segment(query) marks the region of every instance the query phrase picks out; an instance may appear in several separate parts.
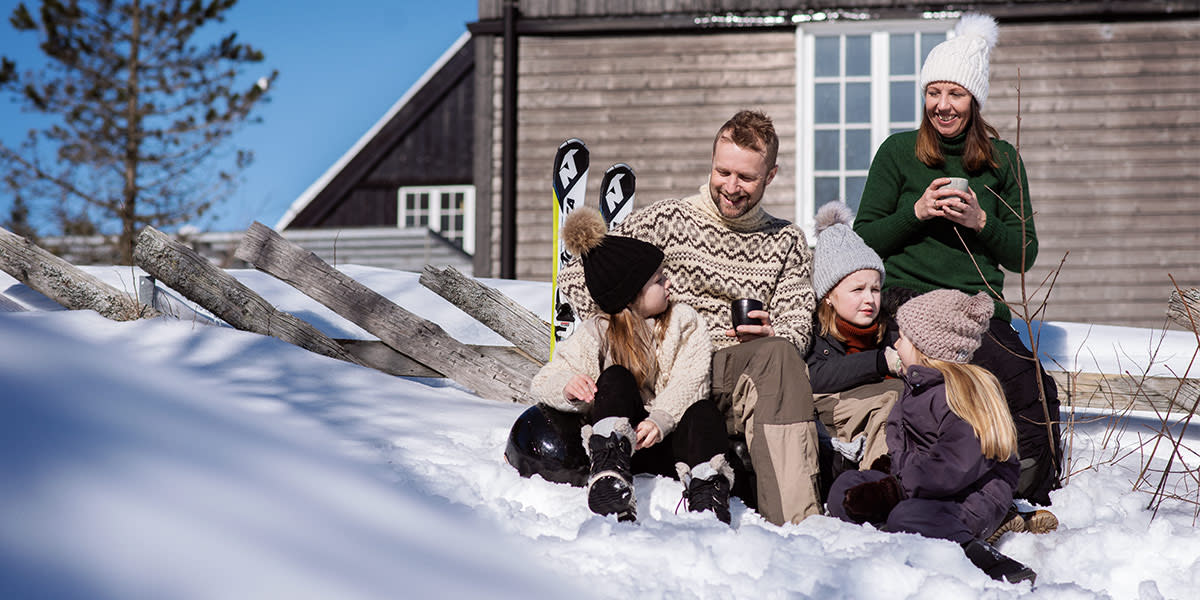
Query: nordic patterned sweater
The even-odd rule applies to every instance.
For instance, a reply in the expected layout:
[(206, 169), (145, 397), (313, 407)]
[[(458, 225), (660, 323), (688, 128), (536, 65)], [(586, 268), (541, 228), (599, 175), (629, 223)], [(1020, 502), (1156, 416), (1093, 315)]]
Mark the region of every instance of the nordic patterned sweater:
[[(941, 141), (946, 165), (940, 168), (930, 168), (917, 159), (915, 151), (917, 136), (916, 130), (894, 134), (886, 139), (877, 152), (870, 168), (853, 229), (884, 261), (887, 275), (884, 287), (902, 287), (921, 293), (943, 288), (956, 289), (972, 295), (982, 290), (995, 298), (1003, 298), (1004, 268), (1016, 273), (1031, 267), (1037, 257), (1038, 245), (1032, 217), (1025, 220), (1024, 231), (1018, 212), (1028, 217), (1032, 214), (1025, 170), (1012, 146), (1001, 140), (992, 140), (995, 157), (1000, 167), (969, 174), (962, 164), (966, 133)], [(915, 218), (914, 205), (932, 181), (940, 177), (965, 177), (987, 215), (984, 229), (978, 233), (939, 217), (923, 222)], [(1011, 321), (1011, 312), (1002, 300), (996, 300), (994, 318)], [(961, 242), (955, 231), (956, 227), (962, 236)], [(1022, 239), (1026, 245), (1022, 257)], [(964, 240), (971, 254), (963, 248)]]
[[(663, 200), (636, 211), (617, 227), (613, 233), (641, 239), (662, 249), (665, 255), (664, 270), (670, 280), (671, 300), (694, 307), (708, 324), (709, 337), (714, 350), (734, 345), (738, 340), (725, 336), (725, 331), (732, 328), (730, 306), (733, 300), (741, 298), (760, 299), (769, 313), (776, 333), (791, 341), (803, 356), (810, 346), (815, 298), (811, 281), (812, 255), (802, 230), (785, 220), (773, 217), (757, 206), (739, 219), (728, 219), (719, 214), (705, 183), (698, 194), (682, 199)], [(581, 264), (576, 258), (560, 275), (560, 286), (579, 315), (591, 315), (597, 311), (586, 289)]]
[[(698, 313), (686, 305), (674, 304), (662, 340), (656, 347), (657, 369), (651, 389), (642, 390), (643, 400), (651, 421), (655, 423), (664, 437), (673, 431), (685, 411), (698, 400), (708, 396), (711, 353), (704, 322)], [(590, 404), (580, 401), (567, 401), (562, 390), (575, 374), (585, 375), (594, 381), (600, 376), (602, 340), (607, 328), (607, 320), (594, 317), (580, 324), (569, 338), (557, 344), (554, 358), (540, 369), (531, 382), (531, 392), (535, 400), (563, 411), (585, 412)], [(610, 357), (605, 356), (604, 366), (613, 364)], [(653, 320), (648, 320), (649, 326), (654, 327)]]

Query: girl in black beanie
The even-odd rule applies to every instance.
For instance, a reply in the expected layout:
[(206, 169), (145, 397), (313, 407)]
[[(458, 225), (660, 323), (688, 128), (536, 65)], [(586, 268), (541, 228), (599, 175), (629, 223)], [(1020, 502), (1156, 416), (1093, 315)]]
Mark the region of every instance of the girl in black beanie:
[(582, 438), (591, 463), (587, 485), (589, 509), (600, 515), (615, 514), (619, 520), (636, 520), (636, 506), (631, 474), (641, 472), (680, 476), (690, 511), (712, 510), (723, 522), (730, 523), (729, 494), (734, 474), (725, 457), (727, 442), (724, 419), (714, 403), (708, 399), (711, 346), (703, 319), (689, 306), (669, 302), (669, 283), (662, 270), (663, 254), (657, 247), (637, 239), (609, 235), (600, 214), (583, 208), (570, 214), (561, 233), (568, 249), (582, 260), (587, 288), (602, 313), (582, 322), (571, 336), (557, 345), (553, 359), (541, 369), (532, 382), (531, 391), (537, 401), (558, 410), (585, 414)]

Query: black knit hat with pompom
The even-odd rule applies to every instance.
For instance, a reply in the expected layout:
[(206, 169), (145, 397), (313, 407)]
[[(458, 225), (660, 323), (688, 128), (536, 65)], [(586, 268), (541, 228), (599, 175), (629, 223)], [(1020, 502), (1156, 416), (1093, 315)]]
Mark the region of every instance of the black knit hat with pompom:
[(637, 296), (662, 263), (664, 255), (660, 249), (649, 243), (629, 237), (609, 235), (602, 217), (598, 211), (582, 208), (572, 212), (565, 221), (562, 230), (564, 244), (569, 252), (581, 258), (584, 270), (586, 286), (599, 308), (607, 314), (616, 314), (628, 306)]

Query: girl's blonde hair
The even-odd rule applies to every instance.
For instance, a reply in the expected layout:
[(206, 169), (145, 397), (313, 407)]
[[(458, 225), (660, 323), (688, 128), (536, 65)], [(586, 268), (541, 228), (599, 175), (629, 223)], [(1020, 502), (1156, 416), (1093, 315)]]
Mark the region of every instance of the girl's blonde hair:
[[(819, 335), (824, 336), (830, 336), (842, 343), (847, 343), (847, 339), (837, 326), (837, 315), (833, 305), (823, 299), (818, 304), (816, 314), (817, 320), (819, 327)], [(886, 334), (886, 329), (881, 322), (876, 335), (876, 343), (882, 342)]]
[(655, 323), (653, 328), (649, 327), (644, 319), (638, 316), (627, 306), (618, 313), (602, 316), (608, 323), (602, 353), (611, 357), (613, 363), (623, 366), (629, 370), (634, 377), (639, 387), (644, 387), (646, 382), (653, 381), (657, 376), (657, 361), (656, 348), (664, 338), (674, 303), (670, 303), (665, 311), (654, 317)]
[(951, 411), (971, 425), (979, 441), (984, 457), (1001, 461), (1017, 454), (1017, 432), (1000, 383), (992, 373), (976, 365), (955, 363), (929, 358), (914, 347), (921, 363), (942, 373), (946, 387), (946, 399)]

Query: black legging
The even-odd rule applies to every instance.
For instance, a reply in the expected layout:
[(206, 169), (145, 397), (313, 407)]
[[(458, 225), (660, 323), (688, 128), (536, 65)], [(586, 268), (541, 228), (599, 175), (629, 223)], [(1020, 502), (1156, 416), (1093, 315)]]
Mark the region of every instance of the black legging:
[[(636, 451), (632, 459), (633, 473), (649, 473), (676, 477), (675, 462), (684, 462), (690, 467), (710, 460), (713, 456), (725, 453), (728, 443), (723, 417), (712, 401), (705, 398), (693, 404), (683, 415), (673, 431), (655, 445)], [(614, 365), (605, 369), (596, 382), (597, 389), (588, 420), (594, 423), (611, 416), (628, 418), (633, 427), (648, 417), (633, 374), (622, 366)]]

